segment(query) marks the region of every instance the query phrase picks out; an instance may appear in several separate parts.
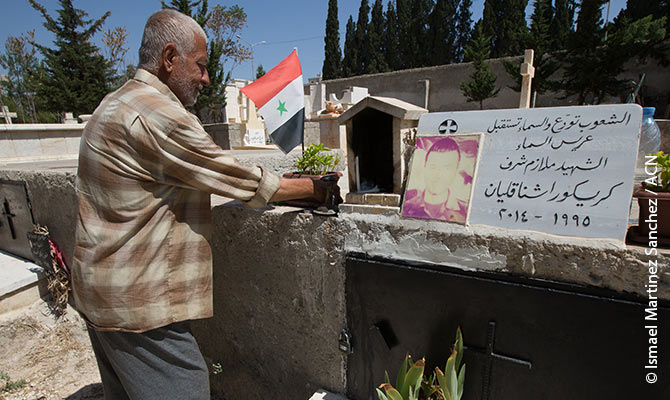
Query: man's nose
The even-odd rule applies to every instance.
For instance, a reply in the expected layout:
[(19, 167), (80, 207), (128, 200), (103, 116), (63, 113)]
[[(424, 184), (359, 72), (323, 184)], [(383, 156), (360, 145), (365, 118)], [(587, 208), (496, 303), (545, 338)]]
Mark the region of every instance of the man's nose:
[(205, 69), (204, 72), (201, 77), (200, 83), (204, 86), (208, 86), (210, 83), (209, 75), (207, 69)]

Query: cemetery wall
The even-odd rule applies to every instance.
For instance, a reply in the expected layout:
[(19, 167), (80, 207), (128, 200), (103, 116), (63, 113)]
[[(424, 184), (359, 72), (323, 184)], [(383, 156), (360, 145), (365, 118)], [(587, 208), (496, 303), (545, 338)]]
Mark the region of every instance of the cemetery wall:
[[(355, 86), (367, 88), (370, 95), (396, 98), (427, 109), (431, 112), (446, 111), (462, 111), (479, 109), (479, 104), (475, 102), (467, 102), (460, 89), (460, 82), (469, 80), (473, 70), (472, 63), (461, 63), (367, 75), (323, 81), (326, 86), (326, 100), (334, 93), (339, 99), (346, 89)], [(660, 105), (656, 117), (663, 116), (670, 100), (670, 82), (667, 78), (669, 71), (668, 67), (663, 67), (654, 62), (643, 64), (631, 61), (627, 66), (627, 71), (621, 78), (637, 81), (642, 73), (646, 74), (644, 88), (640, 94)], [(514, 60), (514, 56), (487, 61), (496, 77), (496, 86), (501, 89), (497, 97), (484, 100), (484, 109), (519, 108), (519, 93), (509, 88), (514, 83), (503, 67), (503, 60)], [(536, 107), (549, 107), (575, 105), (573, 99), (560, 99), (560, 93), (547, 93), (537, 96)]]
[(78, 156), (80, 138), (86, 124), (14, 124), (8, 125), (0, 124), (0, 159), (10, 159), (14, 160), (29, 159), (54, 159)]

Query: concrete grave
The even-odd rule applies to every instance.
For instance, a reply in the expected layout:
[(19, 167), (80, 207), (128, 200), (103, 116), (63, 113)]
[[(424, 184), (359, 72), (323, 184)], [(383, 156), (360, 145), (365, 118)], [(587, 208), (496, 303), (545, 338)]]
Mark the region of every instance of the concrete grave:
[(607, 105), (599, 106), (496, 110), (427, 114), (420, 120), (418, 134), (485, 132), (485, 138), (475, 183), (470, 222), (512, 229), (531, 230), (560, 235), (624, 240), (633, 185), (633, 176), (641, 119), (641, 108), (636, 105)]

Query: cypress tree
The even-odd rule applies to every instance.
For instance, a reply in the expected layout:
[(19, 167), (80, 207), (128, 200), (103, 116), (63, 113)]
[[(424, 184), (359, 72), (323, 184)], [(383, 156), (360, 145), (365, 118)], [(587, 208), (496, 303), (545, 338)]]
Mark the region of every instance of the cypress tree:
[(367, 49), (368, 21), (368, 17), (370, 10), (368, 0), (361, 0), (361, 4), (359, 8), (359, 12), (358, 19), (356, 23), (355, 40), (355, 46), (357, 50), (357, 62), (355, 66), (355, 75), (359, 75), (364, 73), (366, 69), (366, 65), (370, 63), (370, 54), (366, 51)]
[(429, 19), (430, 24), (428, 31), (429, 42), (432, 48), (428, 54), (429, 56), (428, 61), (429, 65), (438, 65), (451, 63), (455, 61), (457, 52), (456, 43), (457, 21), (456, 15), (457, 9), (457, 0), (437, 0), (430, 14)]
[(626, 7), (621, 10), (615, 20), (615, 25), (619, 25), (623, 23), (624, 20), (632, 21), (640, 19), (650, 15), (655, 19), (666, 18), (666, 38), (670, 33), (670, 0), (627, 0)]
[(465, 50), (465, 60), (473, 62), (474, 70), (470, 80), (461, 82), (461, 90), (468, 102), (478, 102), (481, 110), (483, 108), (483, 101), (489, 98), (496, 97), (500, 89), (495, 87), (496, 78), (493, 74), (488, 64), (484, 62), (490, 55), (490, 38), (485, 36), (481, 20), (475, 26), (472, 38)]
[(388, 71), (388, 65), (385, 59), (383, 51), (383, 44), (385, 23), (384, 19), (382, 1), (380, 0), (376, 0), (372, 8), (370, 24), (368, 26), (368, 38), (366, 42), (367, 46), (366, 47), (367, 61), (365, 67), (365, 73), (375, 73)]
[(550, 35), (551, 41), (550, 50), (561, 50), (567, 48), (569, 37), (574, 31), (574, 25), (575, 5), (573, 0), (555, 0), (554, 11), (554, 16), (550, 28)]
[(610, 97), (626, 97), (631, 89), (627, 82), (617, 78), (624, 70), (625, 63), (632, 58), (651, 55), (663, 62), (668, 62), (664, 49), (663, 40), (666, 34), (664, 19), (654, 20), (652, 15), (633, 21), (627, 21), (614, 28), (605, 41), (601, 13), (605, 0), (582, 0), (577, 20), (577, 29), (569, 43), (567, 54), (563, 59), (565, 64), (562, 85), (567, 95), (576, 95), (579, 104), (598, 104)]
[(429, 17), (433, 4), (432, 0), (411, 0), (410, 7), (411, 18), (409, 28), (410, 38), (410, 58), (408, 61), (410, 67), (421, 67), (429, 65), (429, 55), (432, 51), (428, 35)]
[(93, 43), (92, 37), (100, 28), (111, 12), (106, 13), (97, 20), (86, 19), (87, 13), (82, 10), (74, 8), (71, 0), (59, 0), (60, 7), (57, 19), (52, 18), (42, 6), (34, 0), (28, 0), (32, 7), (42, 14), (45, 20), (44, 27), (55, 35), (55, 49), (35, 44), (43, 56), (44, 67), (39, 73), (39, 83), (37, 87), (37, 94), (45, 103), (46, 110), (56, 112), (72, 111), (75, 115), (92, 113), (109, 89), (113, 73), (110, 64), (101, 54), (100, 50)]
[(323, 79), (333, 79), (340, 78), (342, 74), (342, 57), (340, 45), (338, 9), (337, 0), (329, 0), (324, 41), (324, 61), (322, 71)]
[(484, 34), (491, 38), (491, 56), (495, 58), (511, 55), (518, 55), (523, 49), (523, 43), (527, 29), (525, 17), (525, 9), (527, 4), (527, 0), (485, 0), (482, 24)]
[(384, 45), (384, 53), (387, 65), (392, 72), (401, 68), (401, 64), (398, 44), (399, 40), (398, 35), (398, 24), (396, 12), (392, 2), (387, 3), (387, 10), (385, 14)]
[(355, 42), (355, 38), (356, 26), (351, 15), (347, 23), (346, 28), (343, 64), (342, 71), (343, 77), (349, 77), (357, 74), (358, 62), (358, 49)]
[[(531, 27), (525, 43), (526, 47), (534, 49), (534, 59), (535, 75), (531, 83), (531, 91), (537, 94), (542, 94), (549, 90), (556, 89), (558, 84), (556, 80), (551, 80), (551, 76), (559, 69), (560, 65), (558, 61), (548, 54), (551, 47), (550, 29), (553, 18), (553, 11), (551, 0), (535, 0), (534, 5), (534, 10), (531, 16)], [(514, 62), (502, 61), (506, 71), (515, 82), (511, 88), (517, 91), (521, 90), (522, 77), (520, 74), (520, 67), (523, 61), (523, 56)]]
[(465, 47), (470, 40), (472, 35), (472, 14), (471, 10), (472, 4), (472, 0), (460, 0), (457, 13), (456, 36), (455, 48), (456, 52), (454, 62), (460, 62), (463, 60)]
[(413, 51), (411, 38), (410, 27), (411, 17), (409, 5), (409, 0), (396, 0), (397, 23), (399, 58), (399, 65), (397, 69), (411, 68), (412, 64)]

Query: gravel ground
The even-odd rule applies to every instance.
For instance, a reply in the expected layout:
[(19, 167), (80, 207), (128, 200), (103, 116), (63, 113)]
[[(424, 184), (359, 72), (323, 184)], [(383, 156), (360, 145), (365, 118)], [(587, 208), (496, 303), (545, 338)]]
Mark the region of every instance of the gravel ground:
[[(99, 374), (84, 322), (74, 310), (68, 309), (65, 315), (57, 319), (53, 315), (44, 301), (37, 301), (32, 306), (0, 316), (0, 373), (4, 378), (0, 380), (0, 399), (15, 400), (40, 400), (63, 399), (73, 400), (94, 399), (103, 399)], [(6, 389), (7, 376), (11, 382), (26, 381), (22, 387), (10, 390)]]

